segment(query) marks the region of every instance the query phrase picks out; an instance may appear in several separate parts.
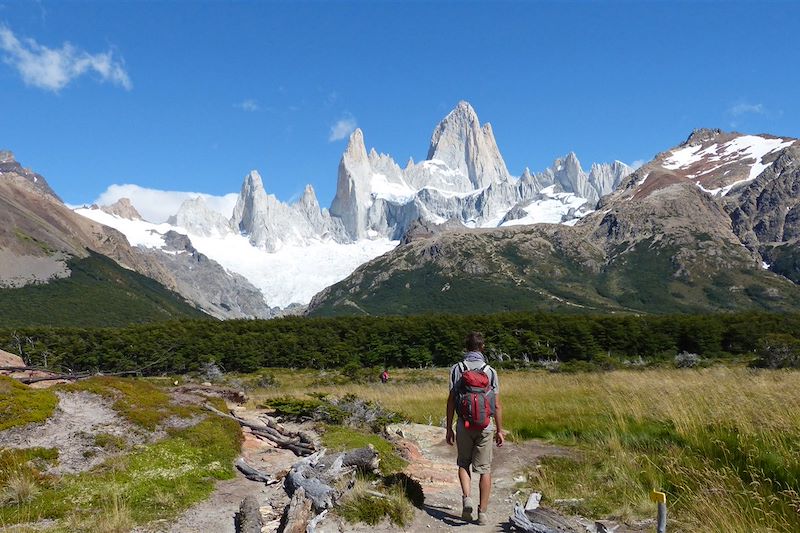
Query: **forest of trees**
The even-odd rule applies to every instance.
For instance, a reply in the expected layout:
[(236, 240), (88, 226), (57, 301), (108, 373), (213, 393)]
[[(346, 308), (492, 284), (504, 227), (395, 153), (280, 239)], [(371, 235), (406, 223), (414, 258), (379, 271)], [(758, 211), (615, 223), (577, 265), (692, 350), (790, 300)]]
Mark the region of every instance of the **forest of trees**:
[(265, 367), (341, 368), (346, 365), (407, 367), (446, 366), (461, 358), (464, 335), (472, 329), (485, 332), (489, 357), (502, 365), (518, 366), (544, 360), (600, 362), (625, 359), (668, 360), (685, 351), (708, 359), (754, 354), (768, 337), (778, 335), (791, 339), (800, 339), (800, 314), (736, 314), (645, 316), (592, 316), (533, 313), (512, 313), (478, 316), (437, 315), (400, 317), (285, 318), (270, 320), (242, 320), (230, 321), (186, 320), (116, 328), (32, 328), (0, 329), (0, 348), (23, 355), (28, 364), (63, 370), (97, 370), (114, 371), (144, 368), (146, 374), (192, 372), (212, 361), (226, 371), (249, 372)]

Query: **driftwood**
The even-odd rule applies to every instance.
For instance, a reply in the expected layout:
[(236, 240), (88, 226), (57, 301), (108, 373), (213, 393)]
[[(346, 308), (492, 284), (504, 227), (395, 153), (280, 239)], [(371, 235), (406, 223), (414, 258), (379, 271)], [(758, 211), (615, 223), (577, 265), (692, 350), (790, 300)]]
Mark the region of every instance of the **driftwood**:
[(284, 533), (306, 533), (310, 522), (314, 517), (314, 513), (312, 509), (312, 502), (306, 495), (303, 488), (299, 488), (292, 496), (290, 503), (287, 507), (284, 515), (283, 526), (280, 530)]
[(275, 479), (270, 474), (260, 471), (249, 465), (240, 457), (235, 463), (236, 468), (247, 478), (251, 480), (264, 483), (268, 485), (279, 482)]
[(379, 463), (378, 453), (371, 447), (366, 447), (352, 450), (332, 456), (326, 456), (324, 450), (304, 458), (293, 465), (283, 482), (286, 492), (292, 497), (297, 490), (303, 489), (305, 496), (311, 500), (314, 508), (317, 513), (332, 507), (334, 503), (340, 496), (340, 491), (333, 486), (339, 481), (357, 469), (372, 471), (377, 470)]
[(236, 533), (260, 533), (263, 526), (263, 522), (260, 511), (260, 506), (258, 500), (252, 495), (244, 498), (241, 503), (239, 510), (236, 514), (234, 520)]
[(528, 533), (576, 533), (579, 531), (575, 526), (571, 524), (557, 513), (540, 507), (527, 511), (518, 503), (514, 506), (514, 511), (509, 521), (519, 530)]
[(282, 448), (288, 449), (299, 456), (307, 456), (313, 454), (317, 449), (307, 434), (288, 431), (275, 422), (272, 427), (264, 423), (254, 423), (243, 419), (235, 415), (224, 413), (210, 405), (206, 404), (203, 406), (208, 410), (220, 416), (234, 420), (242, 426), (250, 429), (252, 434), (270, 441)]

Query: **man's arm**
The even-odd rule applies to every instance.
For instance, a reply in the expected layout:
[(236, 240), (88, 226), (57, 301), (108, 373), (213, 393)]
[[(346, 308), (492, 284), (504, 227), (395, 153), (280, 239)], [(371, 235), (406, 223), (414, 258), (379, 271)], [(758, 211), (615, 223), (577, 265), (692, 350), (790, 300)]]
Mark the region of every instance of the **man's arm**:
[(455, 397), (453, 389), (451, 389), (448, 398), (447, 402), (446, 421), (446, 440), (448, 444), (452, 445), (455, 439), (455, 435), (453, 429), (453, 421), (455, 410)]
[(504, 442), (504, 432), (502, 429), (502, 408), (500, 400), (498, 394), (495, 397), (495, 441), (498, 447), (502, 446)]

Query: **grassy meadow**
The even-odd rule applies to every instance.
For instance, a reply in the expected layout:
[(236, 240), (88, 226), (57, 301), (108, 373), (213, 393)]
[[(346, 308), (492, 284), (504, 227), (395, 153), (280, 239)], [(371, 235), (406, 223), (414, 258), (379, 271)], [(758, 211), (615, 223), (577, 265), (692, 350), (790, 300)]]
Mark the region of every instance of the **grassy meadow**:
[[(651, 488), (667, 491), (671, 531), (717, 531), (736, 532), (800, 530), (800, 403), (800, 372), (715, 367), (696, 370), (659, 369), (569, 374), (517, 371), (501, 372), (501, 395), (506, 428), (512, 439), (538, 438), (574, 448), (573, 458), (546, 458), (538, 465), (532, 464), (524, 488), (542, 491), (546, 502), (591, 517), (629, 520), (654, 517), (654, 505), (647, 499)], [(378, 402), (416, 422), (438, 425), (443, 422), (447, 382), (447, 369), (393, 370), (391, 383), (355, 382), (335, 372), (272, 370), (246, 379), (258, 388), (250, 392), (255, 405), (275, 396), (304, 396), (308, 391), (339, 396), (350, 394)]]

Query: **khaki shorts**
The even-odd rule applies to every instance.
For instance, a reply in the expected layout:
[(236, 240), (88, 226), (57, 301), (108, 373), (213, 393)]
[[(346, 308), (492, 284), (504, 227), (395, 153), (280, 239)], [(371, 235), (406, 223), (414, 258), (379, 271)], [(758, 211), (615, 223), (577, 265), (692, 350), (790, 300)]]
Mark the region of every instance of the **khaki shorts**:
[(468, 470), (471, 464), (473, 472), (480, 474), (485, 474), (490, 473), (493, 452), (492, 448), (494, 429), (492, 425), (481, 431), (466, 430), (460, 420), (456, 427), (457, 465)]

